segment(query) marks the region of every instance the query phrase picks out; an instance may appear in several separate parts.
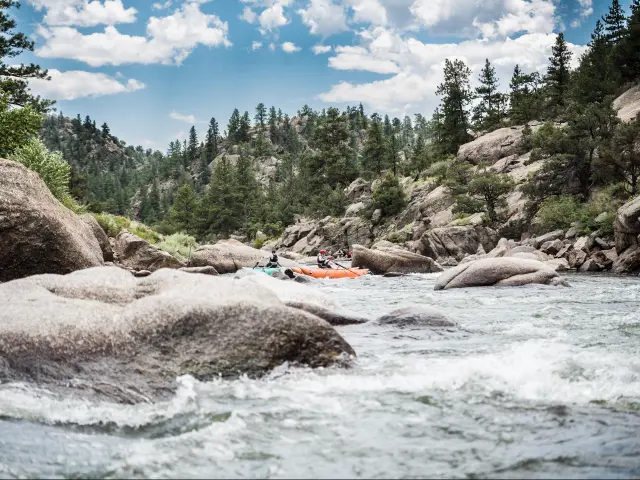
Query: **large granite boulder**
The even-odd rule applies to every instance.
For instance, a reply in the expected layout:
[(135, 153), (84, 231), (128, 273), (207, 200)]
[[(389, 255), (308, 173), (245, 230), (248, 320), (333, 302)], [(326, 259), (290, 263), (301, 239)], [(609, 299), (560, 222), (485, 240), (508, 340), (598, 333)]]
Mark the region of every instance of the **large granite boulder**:
[(366, 248), (360, 245), (354, 245), (352, 249), (352, 267), (368, 268), (373, 274), (398, 273), (422, 273), (441, 272), (443, 269), (431, 258), (422, 255), (386, 245), (380, 245), (375, 250)]
[(177, 376), (190, 375), (204, 381), (215, 377), (258, 376), (285, 362), (316, 367), (340, 363), (355, 353), (342, 337), (325, 321), (301, 310), (288, 307), (271, 291), (255, 284), (251, 289), (231, 278), (191, 274), (164, 268), (140, 280), (118, 267), (101, 267), (80, 271), (66, 276), (38, 275), (0, 285), (0, 369), (0, 382), (14, 381), (33, 383), (59, 393), (69, 393), (127, 403), (137, 403), (167, 398), (175, 392)]
[(620, 253), (630, 247), (638, 245), (638, 236), (640, 233), (640, 197), (636, 197), (623, 205), (618, 209), (616, 218), (614, 222), (614, 233), (616, 250)]
[(567, 285), (559, 276), (556, 271), (540, 261), (510, 257), (482, 259), (461, 265), (445, 272), (437, 280), (434, 290), (444, 290), (454, 288), (460, 288), (484, 286), (518, 286), (532, 284)]
[(493, 250), (499, 239), (497, 232), (490, 228), (481, 226), (453, 226), (447, 227), (435, 228), (427, 231), (423, 234), (417, 246), (419, 253), (434, 259), (452, 257), (457, 261), (461, 261), (466, 255), (476, 255), (481, 245), (485, 252)]
[[(200, 267), (207, 266), (213, 266), (220, 274), (233, 273), (244, 267), (253, 267), (258, 263), (264, 265), (268, 261), (269, 253), (248, 246), (238, 241), (229, 239), (231, 240), (221, 240), (213, 245), (204, 245), (199, 247), (193, 252), (191, 260), (191, 265)], [(293, 261), (280, 257), (279, 262), (281, 266), (288, 267), (297, 265)]]
[(522, 126), (501, 128), (481, 136), (469, 143), (462, 145), (458, 151), (458, 159), (470, 162), (474, 164), (485, 163), (493, 164), (502, 158), (521, 153), (523, 146)]
[(77, 215), (62, 205), (51, 193), (38, 174), (15, 162), (0, 159), (0, 282), (43, 273), (58, 273), (63, 274), (86, 268), (103, 265), (103, 254), (99, 244), (91, 228)]
[(640, 85), (636, 85), (626, 91), (614, 100), (613, 107), (618, 111), (617, 116), (624, 122), (630, 122), (635, 119), (640, 112)]
[(114, 253), (111, 244), (107, 235), (102, 228), (93, 215), (89, 214), (85, 214), (80, 217), (91, 229), (103, 253), (103, 258), (105, 262), (114, 262)]
[(180, 268), (185, 266), (184, 262), (179, 260), (168, 253), (152, 245), (147, 241), (137, 236), (126, 230), (122, 230), (117, 236), (115, 240), (115, 251), (118, 263), (123, 266), (132, 270), (144, 270), (152, 272), (164, 268)]

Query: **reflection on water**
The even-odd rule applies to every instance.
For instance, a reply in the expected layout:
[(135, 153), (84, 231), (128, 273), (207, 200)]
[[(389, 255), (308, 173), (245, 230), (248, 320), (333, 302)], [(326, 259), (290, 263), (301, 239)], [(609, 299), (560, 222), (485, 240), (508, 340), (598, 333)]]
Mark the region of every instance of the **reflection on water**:
[(179, 392), (171, 402), (153, 405), (124, 406), (63, 399), (19, 385), (7, 385), (0, 388), (0, 477), (184, 477), (223, 478), (235, 477), (412, 478), (431, 477), (510, 478), (623, 478), (640, 476), (640, 314), (640, 279), (572, 275), (569, 279), (572, 289), (537, 286), (433, 291), (434, 274), (389, 279), (377, 277), (323, 282), (317, 285), (341, 305), (371, 319), (399, 307), (423, 303), (438, 308), (460, 324), (460, 331), (441, 335), (422, 329), (399, 329), (374, 323), (339, 328), (358, 354), (356, 366), (349, 370), (289, 369), (285, 364), (264, 379), (200, 383), (188, 377), (181, 378)]

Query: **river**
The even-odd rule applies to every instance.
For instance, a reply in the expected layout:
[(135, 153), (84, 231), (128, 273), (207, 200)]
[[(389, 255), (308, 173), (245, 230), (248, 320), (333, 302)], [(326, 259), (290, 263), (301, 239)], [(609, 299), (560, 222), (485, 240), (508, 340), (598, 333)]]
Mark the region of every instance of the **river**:
[(181, 378), (178, 392), (171, 402), (149, 405), (126, 406), (61, 399), (23, 385), (0, 386), (0, 477), (201, 478), (259, 477), (264, 478), (549, 478), (638, 478), (640, 469), (640, 278), (568, 275), (572, 288), (537, 286), (433, 291), (436, 275), (417, 275), (398, 278), (373, 277), (318, 282), (319, 287), (350, 310), (373, 319), (398, 307), (422, 304), (434, 306), (459, 323), (459, 330), (442, 334), (423, 329), (404, 329), (372, 323), (338, 328), (359, 355), (353, 368), (316, 370), (282, 367), (260, 380), (198, 382), (191, 378)]

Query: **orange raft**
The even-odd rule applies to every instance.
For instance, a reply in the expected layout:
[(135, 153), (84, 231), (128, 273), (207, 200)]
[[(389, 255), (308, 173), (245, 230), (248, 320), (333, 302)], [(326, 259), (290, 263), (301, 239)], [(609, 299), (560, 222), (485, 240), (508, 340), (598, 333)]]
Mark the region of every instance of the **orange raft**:
[(316, 278), (329, 278), (333, 279), (344, 278), (355, 278), (360, 276), (370, 274), (368, 269), (353, 268), (345, 269), (326, 269), (318, 268), (298, 267), (294, 267), (290, 269), (295, 273), (310, 276)]

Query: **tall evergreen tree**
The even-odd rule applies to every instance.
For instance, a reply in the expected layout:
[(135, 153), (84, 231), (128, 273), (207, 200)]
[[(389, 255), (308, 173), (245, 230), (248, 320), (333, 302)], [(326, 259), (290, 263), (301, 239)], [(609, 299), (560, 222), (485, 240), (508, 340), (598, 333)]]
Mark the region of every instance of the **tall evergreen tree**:
[(606, 40), (614, 44), (618, 43), (623, 36), (625, 31), (626, 21), (626, 17), (623, 9), (620, 4), (619, 0), (613, 0), (606, 15), (604, 15), (602, 19), (604, 23), (605, 36)]
[(385, 115), (384, 120), (384, 133), (385, 137), (389, 138), (392, 134), (393, 129), (392, 126), (390, 119), (388, 115)]
[(363, 160), (363, 166), (366, 171), (380, 175), (385, 166), (386, 156), (386, 141), (382, 122), (377, 114), (372, 114), (366, 133), (364, 145)]
[(249, 134), (251, 126), (251, 122), (249, 112), (246, 110), (240, 119), (239, 124), (238, 138), (237, 141), (240, 142), (250, 142), (250, 134)]
[(15, 32), (16, 22), (8, 13), (9, 8), (20, 8), (20, 3), (15, 0), (1, 0), (0, 5), (0, 56), (0, 90), (7, 95), (8, 104), (13, 107), (24, 107), (29, 106), (39, 113), (46, 113), (55, 102), (43, 99), (39, 96), (32, 94), (29, 88), (29, 79), (50, 79), (47, 71), (32, 63), (28, 65), (18, 64), (10, 60), (26, 52), (32, 52), (35, 44), (23, 33)]
[(169, 220), (178, 230), (190, 233), (194, 231), (197, 209), (198, 205), (196, 196), (192, 187), (188, 184), (183, 184), (178, 190), (175, 199), (171, 208), (169, 211)]
[(102, 135), (102, 136), (106, 138), (110, 136), (110, 129), (107, 123), (105, 123), (107, 122), (103, 123), (101, 127)]
[(548, 101), (548, 111), (553, 116), (559, 114), (565, 108), (570, 77), (570, 63), (572, 55), (564, 38), (564, 34), (562, 32), (557, 35), (555, 43), (552, 49), (552, 55), (549, 59), (549, 63), (545, 80), (545, 86), (547, 91)]
[(205, 160), (209, 165), (218, 154), (218, 148), (219, 130), (218, 123), (215, 118), (211, 118), (208, 128), (205, 140), (205, 145), (204, 149), (205, 153)]
[(636, 81), (640, 76), (640, 0), (634, 0), (631, 6), (631, 14), (627, 21), (626, 35), (621, 39), (618, 52), (619, 68), (623, 81)]
[(348, 129), (348, 120), (345, 114), (341, 113), (338, 109), (331, 107), (326, 112), (326, 119), (316, 130), (314, 137), (315, 144), (318, 148), (317, 159), (322, 168), (322, 172), (327, 184), (333, 189), (340, 185), (346, 186), (357, 177), (357, 171), (352, 163), (353, 155), (350, 145), (350, 135)]
[(470, 70), (463, 61), (457, 59), (453, 62), (446, 58), (444, 70), (444, 81), (438, 87), (436, 94), (442, 97), (441, 105), (443, 118), (442, 119), (441, 144), (444, 151), (453, 154), (457, 153), (459, 146), (469, 141), (470, 137), (468, 132), (469, 126), (469, 116), (468, 107), (472, 99), (472, 95), (469, 83)]
[(275, 145), (278, 141), (278, 127), (277, 129), (278, 121), (278, 115), (274, 106), (270, 107), (268, 123), (269, 127), (269, 135), (271, 142)]
[(499, 127), (502, 121), (500, 107), (502, 100), (502, 95), (499, 91), (499, 84), (494, 68), (487, 58), (485, 64), (479, 75), (479, 85), (475, 90), (475, 96), (479, 100), (478, 104), (474, 107), (472, 120), (477, 130), (493, 130)]
[(198, 143), (197, 134), (195, 126), (191, 126), (189, 133), (189, 140), (187, 148), (187, 163), (186, 167), (194, 163), (198, 157)]
[(199, 209), (198, 218), (199, 227), (202, 234), (220, 234), (226, 237), (241, 226), (241, 220), (239, 214), (239, 206), (238, 195), (234, 175), (234, 169), (226, 155), (223, 155), (216, 164), (211, 180), (210, 187), (202, 201)]
[(240, 134), (241, 120), (238, 108), (234, 109), (229, 121), (227, 128), (227, 135), (229, 139), (232, 143), (236, 143), (240, 141)]

